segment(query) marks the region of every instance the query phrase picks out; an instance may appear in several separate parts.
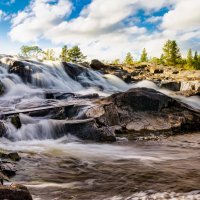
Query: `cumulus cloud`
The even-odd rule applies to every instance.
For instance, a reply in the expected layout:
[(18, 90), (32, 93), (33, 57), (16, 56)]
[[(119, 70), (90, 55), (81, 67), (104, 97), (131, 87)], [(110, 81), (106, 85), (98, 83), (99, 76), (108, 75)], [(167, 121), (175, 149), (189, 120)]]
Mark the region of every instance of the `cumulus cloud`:
[[(112, 59), (118, 57), (123, 57), (128, 51), (132, 51), (135, 56), (145, 47), (150, 52), (152, 56), (158, 56), (161, 52), (162, 46), (167, 39), (177, 39), (183, 47), (186, 47), (184, 40), (189, 40), (194, 37), (199, 37), (199, 19), (200, 19), (198, 10), (200, 1), (198, 0), (150, 0), (107, 0), (103, 2), (100, 0), (93, 0), (88, 6), (84, 7), (79, 16), (73, 19), (65, 18), (71, 14), (73, 8), (72, 1), (68, 0), (33, 0), (29, 6), (25, 10), (18, 13), (12, 20), (12, 27), (9, 34), (12, 40), (22, 42), (34, 42), (43, 39), (49, 40), (53, 43), (61, 45), (66, 44), (72, 45), (77, 44), (81, 47), (85, 54), (89, 55), (90, 58), (99, 57), (103, 59)], [(160, 29), (148, 31), (148, 28), (136, 25), (141, 21), (138, 15), (138, 10), (143, 10), (146, 16), (151, 16), (147, 18), (146, 22), (151, 23), (161, 23)], [(164, 16), (152, 16), (151, 13), (159, 10), (167, 6), (169, 10)], [(184, 29), (184, 33), (179, 32)]]
[(176, 4), (175, 8), (171, 10), (166, 14), (164, 15), (163, 20), (161, 27), (165, 29), (176, 31), (181, 31), (185, 32), (187, 31), (196, 30), (200, 28), (200, 14), (199, 10), (200, 6), (200, 1), (198, 0), (182, 0)]
[[(47, 32), (59, 23), (60, 23), (63, 18), (64, 17), (68, 14), (70, 14), (71, 8), (71, 4), (69, 1), (65, 0), (58, 0), (56, 4), (55, 1), (49, 0), (34, 0), (36, 1), (32, 1), (30, 5), (23, 11), (18, 13), (12, 20), (12, 28), (9, 34), (11, 38), (13, 41), (26, 42), (34, 41), (34, 42), (43, 37), (45, 32)], [(55, 2), (52, 5), (51, 2)]]

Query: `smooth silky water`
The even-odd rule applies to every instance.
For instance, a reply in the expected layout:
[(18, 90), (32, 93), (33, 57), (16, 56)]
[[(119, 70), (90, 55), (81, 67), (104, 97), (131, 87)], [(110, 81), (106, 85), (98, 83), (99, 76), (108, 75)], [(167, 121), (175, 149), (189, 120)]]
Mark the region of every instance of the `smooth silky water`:
[[(0, 148), (5, 150), (16, 151), (21, 155), (22, 159), (17, 165), (18, 170), (16, 176), (11, 179), (12, 182), (18, 182), (26, 185), (29, 189), (35, 200), (58, 200), (77, 199), (84, 200), (95, 199), (99, 200), (150, 199), (200, 199), (200, 173), (199, 169), (200, 163), (200, 138), (199, 133), (195, 133), (167, 138), (161, 138), (157, 141), (129, 141), (125, 138), (119, 138), (116, 143), (106, 143), (102, 144), (91, 142), (81, 140), (71, 135), (66, 135), (62, 134), (58, 137), (56, 132), (62, 133), (63, 120), (59, 121), (36, 117), (31, 117), (20, 113), (20, 118), (22, 122), (22, 127), (18, 130), (8, 121), (4, 121), (7, 131), (5, 138), (0, 138)], [(149, 87), (159, 90), (156, 85), (148, 81), (144, 81), (134, 85), (128, 85), (112, 75), (103, 76), (99, 73), (91, 71), (89, 78), (83, 74), (80, 75), (79, 82), (73, 80), (66, 74), (62, 65), (58, 62), (50, 63), (43, 63), (33, 62), (31, 66), (34, 70), (33, 79), (32, 83), (26, 84), (16, 75), (8, 73), (5, 65), (0, 67), (0, 78), (7, 92), (0, 99), (0, 108), (1, 112), (14, 111), (19, 111), (27, 108), (61, 104), (64, 100), (59, 100), (49, 101), (44, 98), (44, 90), (57, 91), (73, 92), (81, 94), (98, 93), (102, 96), (106, 96), (118, 91), (124, 91), (133, 87)], [(199, 97), (184, 98), (176, 96), (176, 98), (198, 109), (200, 108), (200, 101)], [(80, 82), (80, 80), (88, 83), (90, 87), (85, 88)], [(162, 90), (166, 94), (171, 95), (170, 91)], [(99, 84), (102, 88), (98, 89)]]

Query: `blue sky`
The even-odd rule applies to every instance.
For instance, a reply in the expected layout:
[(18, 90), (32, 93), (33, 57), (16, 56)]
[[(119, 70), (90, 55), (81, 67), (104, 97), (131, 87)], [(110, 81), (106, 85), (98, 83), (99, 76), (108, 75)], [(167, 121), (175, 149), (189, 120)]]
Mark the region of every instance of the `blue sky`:
[[(42, 49), (53, 48), (57, 53), (64, 44), (70, 46), (75, 45), (79, 45), (84, 53), (90, 58), (97, 58), (111, 60), (115, 58), (123, 58), (129, 50), (137, 59), (143, 48), (146, 48), (150, 56), (159, 56), (162, 50), (162, 46), (167, 39), (176, 39), (181, 49), (184, 56), (189, 48), (200, 51), (200, 11), (199, 13), (200, 4), (199, 0), (111, 0), (0, 0), (0, 53), (13, 54), (18, 53), (21, 46), (25, 44), (30, 45), (39, 45)], [(184, 13), (190, 13), (188, 16)]]

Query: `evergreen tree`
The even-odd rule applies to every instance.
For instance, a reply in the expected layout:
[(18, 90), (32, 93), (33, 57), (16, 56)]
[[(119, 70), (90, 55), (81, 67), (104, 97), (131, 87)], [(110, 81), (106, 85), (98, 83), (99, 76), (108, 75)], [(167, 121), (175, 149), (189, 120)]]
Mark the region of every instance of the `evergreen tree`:
[(85, 57), (78, 46), (75, 46), (73, 47), (72, 48), (68, 50), (68, 55), (69, 61), (77, 63), (83, 62), (86, 58), (86, 55)]
[(160, 59), (160, 64), (164, 64), (164, 54), (161, 54)]
[(170, 65), (170, 60), (171, 56), (170, 56), (171, 42), (169, 39), (165, 44), (163, 48), (163, 55), (164, 61), (166, 65)]
[(141, 55), (140, 61), (143, 62), (147, 62), (148, 60), (148, 58), (147, 53), (145, 48), (144, 48)]
[(193, 58), (194, 64), (195, 69), (200, 69), (200, 62), (199, 58), (200, 58), (197, 51), (195, 51), (194, 60)]
[(177, 44), (175, 40), (168, 40), (165, 44), (163, 48), (164, 56), (164, 60), (166, 65), (174, 65), (174, 66), (178, 64), (181, 60), (181, 58), (180, 49), (179, 49)]
[(69, 61), (68, 54), (68, 50), (67, 45), (64, 45), (61, 52), (60, 56), (60, 60), (63, 62), (68, 62)]
[(124, 61), (125, 64), (132, 65), (134, 63), (133, 58), (130, 52), (128, 52)]
[(190, 68), (188, 69), (193, 68), (193, 62), (194, 64), (193, 59), (192, 51), (193, 50), (189, 49), (187, 55), (187, 65), (186, 63), (187, 67), (188, 68)]

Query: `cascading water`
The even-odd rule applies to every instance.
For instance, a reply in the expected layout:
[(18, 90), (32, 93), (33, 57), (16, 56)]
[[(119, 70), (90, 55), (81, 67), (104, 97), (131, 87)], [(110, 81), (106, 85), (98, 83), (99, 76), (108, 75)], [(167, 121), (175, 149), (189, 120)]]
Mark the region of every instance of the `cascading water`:
[[(152, 198), (167, 199), (170, 195), (172, 199), (190, 198), (199, 198), (199, 193), (198, 189), (200, 180), (198, 180), (199, 166), (200, 162), (198, 152), (200, 143), (198, 134), (190, 136), (188, 144), (186, 141), (186, 136), (181, 136), (177, 139), (170, 140), (145, 143), (141, 142), (136, 143), (122, 139), (115, 144), (100, 144), (84, 142), (69, 134), (67, 136), (63, 128), (64, 124), (68, 118), (64, 120), (53, 120), (50, 112), (49, 115), (33, 117), (23, 114), (18, 114), (22, 125), (18, 130), (12, 123), (10, 119), (3, 120), (6, 131), (3, 138), (0, 138), (0, 148), (13, 151), (19, 151), (22, 155), (22, 161), (19, 162), (19, 170), (14, 180), (28, 186), (35, 200), (50, 200), (77, 199), (81, 200), (86, 199), (100, 200), (105, 199), (131, 199)], [(47, 62), (29, 61), (19, 60), (25, 68), (25, 72), (20, 75), (14, 68), (12, 74), (9, 68), (8, 63), (4, 57), (0, 69), (0, 84), (3, 84), (4, 90), (4, 94), (0, 96), (0, 115), (9, 111), (23, 111), (24, 109), (31, 108), (43, 107), (51, 105), (59, 105), (68, 100), (47, 100), (45, 96), (46, 92), (74, 93), (83, 95), (93, 93), (97, 93), (102, 96), (111, 94), (117, 91), (124, 91), (134, 87), (149, 87), (158, 90), (160, 90), (154, 83), (147, 81), (143, 81), (133, 85), (128, 85), (114, 75), (107, 75), (103, 76), (101, 73), (85, 68), (82, 66), (68, 63), (67, 66), (59, 62)], [(200, 104), (199, 97), (183, 98), (176, 97), (187, 103), (191, 102), (191, 105), (200, 108)], [(191, 185), (188, 181), (191, 177), (191, 173), (195, 176)], [(24, 74), (31, 77), (23, 79)], [(169, 95), (169, 91), (161, 90)], [(174, 193), (169, 192), (173, 187)], [(180, 191), (181, 186), (184, 190)], [(188, 161), (194, 165), (188, 164)]]

